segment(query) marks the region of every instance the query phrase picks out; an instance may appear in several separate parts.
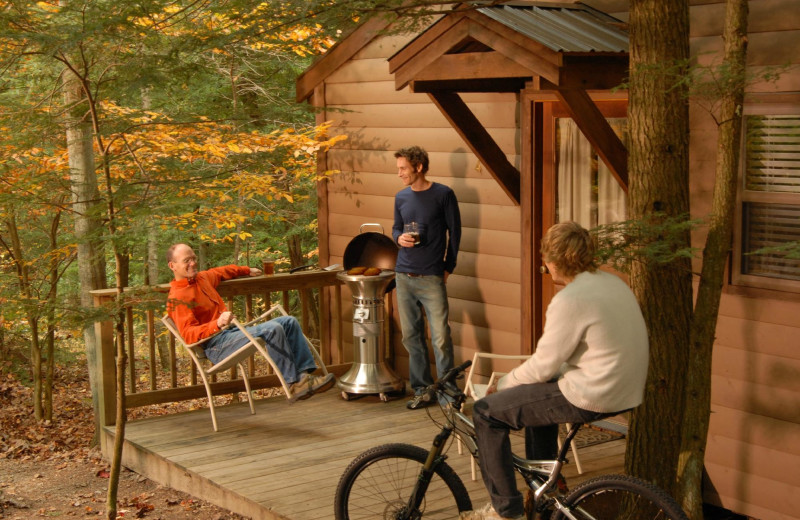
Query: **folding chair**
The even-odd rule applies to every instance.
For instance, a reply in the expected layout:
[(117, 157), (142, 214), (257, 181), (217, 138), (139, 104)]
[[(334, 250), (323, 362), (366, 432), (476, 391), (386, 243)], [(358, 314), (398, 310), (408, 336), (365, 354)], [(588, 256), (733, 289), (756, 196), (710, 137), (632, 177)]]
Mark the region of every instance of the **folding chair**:
[[(530, 355), (507, 355), (477, 352), (475, 354), (466, 379), (465, 388), (465, 394), (472, 397), (477, 400), (485, 396), (488, 388), (492, 386), (505, 373), (492, 371), (489, 380), (486, 384), (477, 383), (473, 381), (473, 374), (480, 358), (511, 360), (526, 360), (530, 358)], [(582, 475), (582, 467), (579, 458), (577, 448), (573, 442), (571, 448), (578, 473)], [(476, 480), (476, 463), (474, 457), (471, 456), (471, 474), (472, 480)], [(462, 446), (459, 438), (458, 443), (458, 453), (462, 454)], [(562, 443), (559, 435), (558, 444), (560, 450)], [(572, 427), (569, 423), (566, 426), (568, 430)]]
[[(258, 317), (244, 324), (233, 318), (229, 327), (237, 326), (249, 341), (249, 342), (222, 360), (204, 370), (202, 360), (207, 359), (202, 345), (215, 336), (213, 335), (191, 344), (187, 344), (182, 337), (172, 319), (167, 314), (160, 319), (170, 332), (186, 349), (200, 374), (207, 393), (214, 431), (218, 431), (218, 426), (212, 392), (208, 379), (214, 374), (222, 372), (233, 366), (239, 366), (245, 386), (251, 414), (255, 414), (251, 388), (244, 364), (245, 360), (257, 352), (261, 353), (274, 370), (288, 399), (292, 398), (292, 391), (277, 366), (269, 354), (262, 339), (254, 337), (245, 329), (251, 325), (268, 318), (277, 311), (284, 316), (289, 315), (281, 305), (277, 304)], [(328, 371), (318, 352), (308, 338), (304, 335), (307, 344), (318, 365), (326, 376)]]

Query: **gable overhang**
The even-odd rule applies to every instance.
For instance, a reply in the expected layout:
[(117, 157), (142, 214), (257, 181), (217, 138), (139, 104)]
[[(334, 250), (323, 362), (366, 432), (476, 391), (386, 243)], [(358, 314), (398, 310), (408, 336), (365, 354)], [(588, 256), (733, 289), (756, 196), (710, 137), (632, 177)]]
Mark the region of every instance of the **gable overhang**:
[[(340, 41), (319, 58), (297, 78), (295, 85), (296, 91), (296, 102), (301, 103), (311, 98), (315, 91), (329, 75), (349, 60), (359, 51), (390, 26), (391, 21), (388, 17), (374, 16), (358, 26), (348, 35)], [(315, 100), (319, 104), (324, 104), (324, 100)]]
[[(516, 2), (514, 7), (466, 8), (453, 11), (434, 24), (389, 59), (390, 72), (394, 75), (396, 90), (408, 87), (411, 92), (427, 94), (516, 205), (520, 203), (520, 172), (509, 160), (459, 94), (469, 92), (514, 92), (536, 90), (553, 93), (566, 109), (620, 184), (627, 192), (627, 151), (590, 96), (588, 91), (606, 91), (620, 86), (628, 75), (627, 35), (618, 28), (608, 26), (603, 17), (610, 18), (581, 4), (543, 4), (535, 2)], [(543, 17), (540, 11), (558, 9), (557, 17)], [(574, 16), (573, 10), (587, 10), (591, 16), (580, 18)]]

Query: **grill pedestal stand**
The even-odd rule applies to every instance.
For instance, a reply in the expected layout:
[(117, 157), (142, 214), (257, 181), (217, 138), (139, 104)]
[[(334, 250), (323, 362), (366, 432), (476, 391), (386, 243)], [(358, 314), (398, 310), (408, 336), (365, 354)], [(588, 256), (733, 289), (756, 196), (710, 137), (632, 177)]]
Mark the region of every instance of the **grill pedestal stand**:
[(385, 362), (385, 342), (383, 333), (384, 313), (384, 302), (383, 297), (387, 286), (395, 277), (394, 271), (385, 270), (375, 276), (349, 275), (343, 270), (336, 277), (345, 282), (352, 292), (353, 310), (353, 332), (354, 354), (353, 364), (349, 371), (338, 379), (337, 386), (342, 392), (342, 398), (349, 400), (352, 394), (378, 394), (382, 401), (387, 401), (389, 393), (405, 392), (405, 383)]

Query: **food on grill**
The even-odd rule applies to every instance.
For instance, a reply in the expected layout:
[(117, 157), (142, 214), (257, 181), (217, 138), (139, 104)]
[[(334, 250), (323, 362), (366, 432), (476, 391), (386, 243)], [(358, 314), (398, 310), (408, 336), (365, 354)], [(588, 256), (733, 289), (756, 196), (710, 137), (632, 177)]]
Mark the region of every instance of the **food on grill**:
[(354, 267), (346, 271), (348, 275), (378, 276), (382, 271), (382, 269), (377, 267), (368, 267), (370, 268), (362, 267)]

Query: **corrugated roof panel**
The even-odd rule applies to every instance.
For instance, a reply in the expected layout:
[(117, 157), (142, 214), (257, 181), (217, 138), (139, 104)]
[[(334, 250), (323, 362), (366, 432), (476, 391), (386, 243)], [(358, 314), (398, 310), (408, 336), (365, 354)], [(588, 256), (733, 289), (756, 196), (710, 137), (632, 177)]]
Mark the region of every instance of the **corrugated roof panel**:
[(549, 8), (534, 6), (528, 7), (506, 6), (498, 6), (477, 9), (483, 14), (556, 51), (565, 52), (627, 52), (629, 47), (627, 33), (595, 16), (592, 11), (582, 7), (561, 7)]
[(629, 40), (627, 32), (623, 31), (616, 27), (598, 20), (594, 15), (586, 11), (580, 10), (563, 10), (563, 21), (572, 25), (576, 31), (581, 31), (589, 40), (594, 41), (597, 48), (603, 48), (615, 52), (627, 52), (629, 49)]

